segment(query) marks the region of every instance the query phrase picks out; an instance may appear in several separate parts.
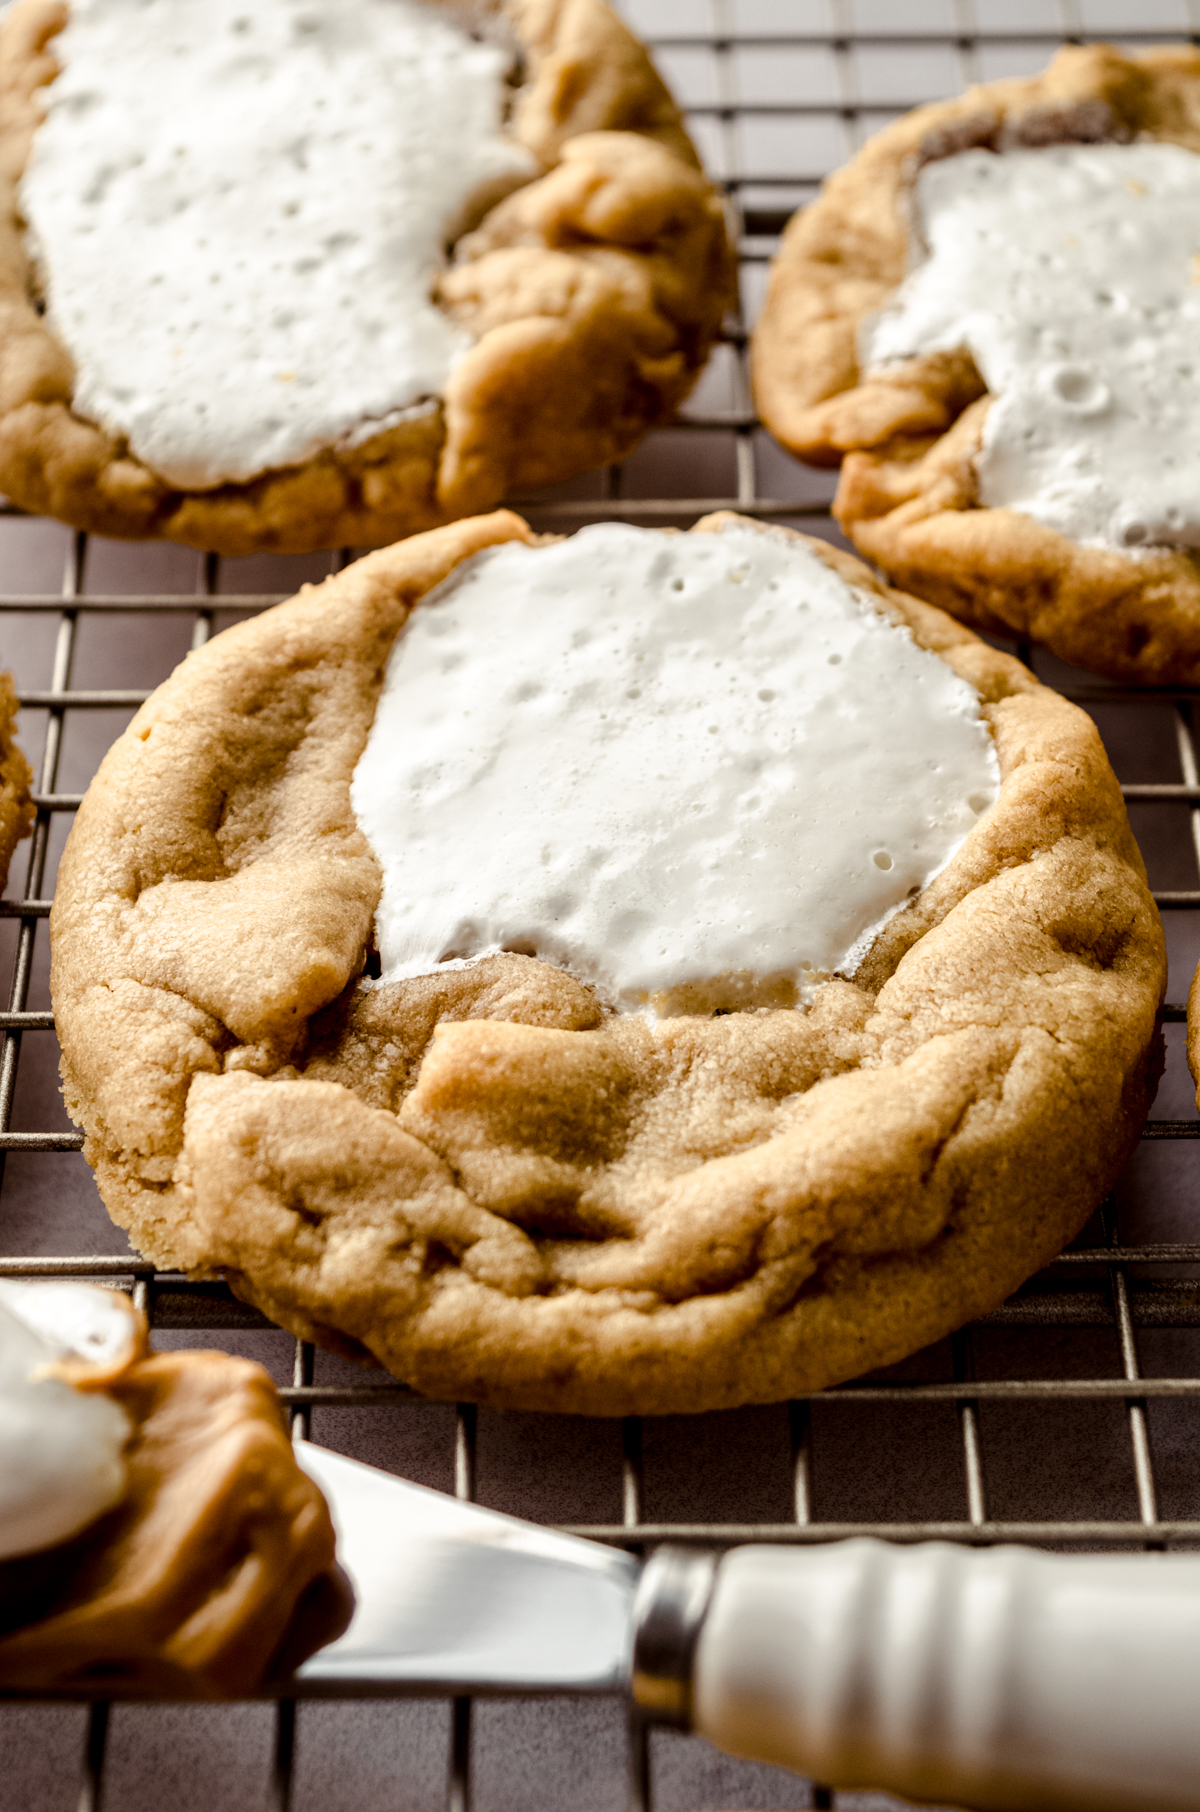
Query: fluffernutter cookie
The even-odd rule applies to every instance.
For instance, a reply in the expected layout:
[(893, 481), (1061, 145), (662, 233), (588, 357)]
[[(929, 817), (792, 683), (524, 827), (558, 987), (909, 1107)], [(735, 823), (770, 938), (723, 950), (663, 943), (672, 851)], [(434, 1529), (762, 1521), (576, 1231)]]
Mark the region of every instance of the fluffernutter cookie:
[(1200, 519), (1194, 423), (1200, 404), (1200, 56), (1186, 48), (1127, 55), (1101, 45), (1063, 49), (1040, 77), (992, 83), (906, 115), (872, 139), (787, 228), (754, 344), (755, 390), (764, 419), (787, 448), (816, 464), (843, 463), (834, 510), (848, 535), (891, 579), (986, 631), (1033, 637), (1067, 660), (1120, 679), (1191, 684), (1200, 679)]
[(1164, 941), (1117, 785), (1090, 719), (937, 610), (883, 587), (862, 564), (820, 542), (723, 516), (684, 536), (611, 524), (540, 543), (517, 516), (498, 512), (378, 552), (192, 655), (141, 710), (93, 780), (64, 853), (50, 926), (65, 1097), (111, 1215), (159, 1265), (220, 1278), (295, 1334), (382, 1364), (430, 1395), (589, 1414), (685, 1412), (800, 1394), (901, 1356), (994, 1305), (1078, 1231), (1134, 1146), (1157, 1078)]
[(110, 536), (160, 536), (228, 554), (377, 543), (491, 506), (509, 489), (546, 485), (624, 453), (683, 399), (704, 362), (732, 293), (733, 265), (721, 204), (645, 51), (601, 0), (258, 0), (19, 0), (0, 26), (0, 487), (22, 506)]

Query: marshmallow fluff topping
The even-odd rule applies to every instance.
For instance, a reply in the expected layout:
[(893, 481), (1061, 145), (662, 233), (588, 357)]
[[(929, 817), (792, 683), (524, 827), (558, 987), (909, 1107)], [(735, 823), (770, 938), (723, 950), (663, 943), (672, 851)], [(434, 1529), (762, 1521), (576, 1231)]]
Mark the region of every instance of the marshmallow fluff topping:
[(852, 972), (883, 923), (942, 869), (999, 790), (997, 754), (974, 689), (810, 551), (781, 533), (742, 529), (672, 535), (609, 523), (550, 546), (504, 545), (466, 563), (415, 610), (396, 642), (370, 736), (352, 782), (353, 809), (384, 870), (376, 933), (384, 982), (509, 949), (537, 956), (589, 983), (618, 1011), (692, 1011), (804, 1001), (822, 976)]
[(297, 463), (342, 440), (357, 442), (432, 404), (470, 340), (431, 299), (445, 247), (474, 204), (536, 175), (535, 160), (502, 131), (508, 50), (471, 36), (448, 6), (401, 0), (71, 0), (68, 25), (49, 45), (62, 70), (50, 86), (20, 194), (31, 248), (45, 288), (48, 317), (76, 362), (75, 411), (127, 440), (134, 454), (172, 484), (203, 489)]
[(0, 1279), (0, 1560), (35, 1552), (72, 1538), (120, 1500), (127, 1477), (123, 1453), (131, 1427), (123, 1408), (101, 1391), (84, 1391), (48, 1370), (66, 1360), (107, 1367), (122, 1360), (132, 1338), (130, 1316), (105, 1290), (74, 1284), (23, 1284)]
[(1200, 288), (1200, 155), (1175, 144), (1150, 142), (964, 152), (923, 167), (913, 197), (914, 234), (925, 250), (890, 305), (865, 325), (860, 352), (867, 369), (916, 354), (968, 348), (991, 395), (978, 470), (981, 503), (1016, 510), (1082, 544), (1131, 550), (1149, 545), (1200, 546)]

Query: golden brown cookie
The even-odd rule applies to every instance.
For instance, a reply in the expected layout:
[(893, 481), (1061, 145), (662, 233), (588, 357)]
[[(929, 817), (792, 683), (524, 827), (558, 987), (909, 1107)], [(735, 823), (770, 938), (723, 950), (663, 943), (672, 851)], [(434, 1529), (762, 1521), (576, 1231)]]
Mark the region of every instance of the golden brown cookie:
[(118, 1376), (90, 1378), (84, 1388), (103, 1389), (124, 1407), (132, 1423), (126, 1493), (120, 1504), (73, 1541), (52, 1550), (0, 1563), (0, 1689), (57, 1693), (96, 1690), (137, 1697), (222, 1698), (256, 1693), (280, 1665), (294, 1665), (345, 1625), (345, 1591), (334, 1583), (334, 1532), (323, 1498), (293, 1458), (277, 1396), (263, 1368), (215, 1351), (145, 1354), (143, 1336)]
[(1200, 968), (1198, 968), (1190, 985), (1187, 1009), (1186, 1047), (1189, 1066), (1193, 1077), (1197, 1083), (1197, 1101), (1200, 1106)]
[(33, 778), (29, 764), (15, 740), (15, 723), (18, 707), (16, 691), (11, 674), (0, 672), (0, 892), (6, 884), (10, 862), (16, 846), (31, 830), (35, 815), (30, 793)]
[(699, 373), (732, 295), (733, 267), (721, 201), (702, 173), (678, 112), (643, 49), (601, 0), (496, 0), (493, 9), (512, 32), (526, 65), (509, 128), (543, 173), (492, 208), (457, 244), (436, 293), (443, 309), (473, 335), (474, 344), (455, 369), (437, 410), (245, 483), (189, 492), (172, 486), (132, 455), (128, 445), (73, 412), (72, 358), (40, 312), (17, 198), (46, 87), (57, 74), (53, 41), (69, 15), (63, 0), (20, 0), (0, 26), (0, 488), (25, 507), (110, 536), (161, 537), (232, 555), (262, 549), (297, 552), (339, 544), (372, 545), (492, 506), (507, 490), (548, 484), (628, 452), (647, 428), (671, 415)]
[(937, 610), (884, 588), (859, 562), (818, 542), (805, 543), (979, 690), (1000, 758), (1001, 792), (948, 865), (881, 933), (855, 976), (825, 985), (812, 1007), (647, 1020), (604, 1013), (590, 989), (535, 957), (509, 954), (391, 985), (360, 986), (380, 885), (379, 867), (351, 812), (349, 784), (370, 728), (389, 648), (410, 607), (476, 548), (531, 536), (519, 518), (503, 512), (429, 533), (373, 555), (193, 654), (140, 711), (91, 784), (63, 858), (50, 932), (65, 1095), (111, 1215), (158, 1264), (218, 1277), (296, 1334), (383, 1364), (429, 1394), (588, 1414), (667, 1413), (787, 1398), (898, 1358), (996, 1304), (1076, 1233), (1133, 1148), (1154, 1090), (1165, 965), (1162, 932), (1116, 781), (1090, 719)]
[(834, 509), (848, 536), (893, 580), (985, 631), (1032, 637), (1068, 660), (1118, 678), (1195, 683), (1200, 677), (1200, 571), (1194, 551), (1162, 549), (1133, 554), (1077, 543), (1016, 510), (980, 507), (975, 464), (990, 400), (969, 353), (939, 353), (896, 362), (868, 376), (859, 372), (856, 341), (861, 322), (896, 292), (909, 262), (908, 195), (923, 163), (974, 147), (1124, 140), (1143, 135), (1200, 151), (1200, 55), (1189, 49), (1156, 50), (1128, 57), (1105, 45), (1063, 49), (1041, 76), (976, 86), (958, 98), (914, 110), (874, 137), (787, 228), (753, 346), (755, 385), (760, 411), (772, 431), (795, 455), (820, 465), (844, 461)]

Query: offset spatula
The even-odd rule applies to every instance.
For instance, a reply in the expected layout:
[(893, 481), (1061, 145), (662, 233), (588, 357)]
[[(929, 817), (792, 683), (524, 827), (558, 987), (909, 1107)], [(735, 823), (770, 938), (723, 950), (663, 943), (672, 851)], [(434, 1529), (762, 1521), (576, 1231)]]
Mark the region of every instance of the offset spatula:
[(914, 1798), (985, 1808), (1086, 1808), (1093, 1812), (1200, 1812), (1200, 1555), (1056, 1555), (1011, 1546), (977, 1550), (937, 1543), (903, 1547), (862, 1539), (804, 1549), (757, 1545), (724, 1553), (661, 1547), (644, 1566), (628, 1554), (465, 1504), (300, 1441), (296, 1455), (329, 1501), (338, 1533), (338, 1558), (354, 1584), (358, 1607), (346, 1632), (298, 1670), (295, 1690), (486, 1693), (623, 1692), (656, 1721), (696, 1731), (733, 1754), (778, 1764), (839, 1787), (873, 1786)]

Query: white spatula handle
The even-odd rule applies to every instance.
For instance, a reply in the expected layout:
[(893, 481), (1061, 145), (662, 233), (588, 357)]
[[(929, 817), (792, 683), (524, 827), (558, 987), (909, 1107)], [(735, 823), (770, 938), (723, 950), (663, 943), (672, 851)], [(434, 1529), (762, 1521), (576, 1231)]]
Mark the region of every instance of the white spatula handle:
[(940, 1543), (908, 1547), (858, 1540), (808, 1549), (766, 1547), (735, 1550), (721, 1562), (695, 1650), (691, 1700), (692, 1727), (732, 1753), (776, 1763), (835, 1786), (871, 1786), (936, 1803), (987, 1808), (1086, 1808), (1090, 1812), (1172, 1812), (1200, 1809), (1200, 1555), (1055, 1555), (1014, 1547), (972, 1550)]

